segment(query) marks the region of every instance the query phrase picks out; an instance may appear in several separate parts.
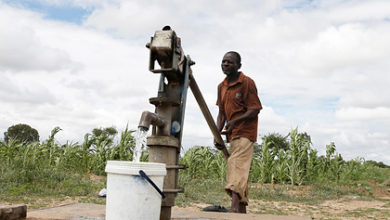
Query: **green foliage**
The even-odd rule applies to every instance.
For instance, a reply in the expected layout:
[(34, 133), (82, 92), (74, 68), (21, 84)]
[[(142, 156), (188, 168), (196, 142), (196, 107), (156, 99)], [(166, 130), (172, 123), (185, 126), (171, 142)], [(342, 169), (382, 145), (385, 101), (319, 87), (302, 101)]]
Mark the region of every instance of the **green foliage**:
[(105, 128), (94, 128), (92, 131), (92, 138), (93, 138), (98, 142), (103, 143), (101, 142), (105, 142), (109, 145), (113, 143), (113, 140), (116, 135), (118, 132), (115, 127), (107, 127)]
[[(135, 141), (132, 135), (133, 131), (127, 128), (121, 133), (121, 137), (119, 143), (115, 144), (113, 140), (117, 131), (112, 129), (94, 129), (91, 134), (85, 134), (83, 144), (73, 143), (68, 143), (61, 145), (55, 141), (55, 136), (62, 128), (56, 127), (51, 131), (49, 138), (41, 143), (37, 142), (22, 142), (12, 138), (7, 142), (0, 142), (0, 200), (4, 200), (27, 194), (36, 194), (43, 195), (48, 194), (52, 195), (55, 192), (70, 196), (75, 195), (85, 195), (90, 193), (95, 189), (87, 176), (88, 173), (105, 174), (104, 170), (107, 160), (131, 160)], [(147, 154), (144, 154), (142, 160), (147, 160)]]
[(382, 168), (390, 168), (390, 166), (385, 164), (382, 162), (378, 162), (370, 160), (364, 162), (373, 166), (376, 166)]
[[(348, 161), (345, 161), (341, 155), (336, 150), (336, 145), (332, 142), (325, 146), (326, 150), (326, 155), (318, 155), (318, 150), (312, 148), (311, 137), (306, 133), (300, 133), (297, 129), (293, 129), (286, 138), (278, 134), (271, 134), (270, 137), (266, 136), (262, 137), (263, 141), (261, 145), (255, 144), (254, 151), (250, 173), (250, 181), (254, 183), (272, 183), (298, 185), (307, 184), (327, 183), (344, 184), (348, 185), (355, 184), (370, 179), (380, 183), (386, 181), (386, 176), (390, 173), (389, 169), (380, 167), (381, 163), (367, 162), (360, 158)], [(224, 180), (226, 163), (221, 154), (214, 150), (207, 147), (193, 147), (185, 153), (180, 162), (186, 164), (189, 168), (181, 173), (192, 178), (203, 179), (215, 178), (219, 180)], [(287, 147), (276, 147), (281, 144), (276, 144), (275, 140), (280, 142), (283, 141), (287, 143)]]
[[(107, 160), (120, 160), (131, 161), (133, 157), (133, 151), (135, 146), (134, 131), (127, 128), (121, 132), (119, 140), (115, 142), (116, 128), (105, 128), (93, 129), (91, 133), (86, 134), (82, 143), (70, 143), (60, 144), (55, 141), (56, 134), (62, 130), (57, 126), (51, 132), (48, 138), (41, 143), (37, 142), (22, 142), (11, 138), (6, 142), (0, 142), (0, 201), (6, 201), (13, 198), (19, 198), (25, 194), (46, 195), (52, 195), (56, 193), (63, 195), (87, 195), (97, 188), (92, 184), (87, 176), (91, 173), (101, 175), (105, 174), (104, 170)], [(347, 193), (334, 186), (363, 184), (367, 180), (373, 180), (379, 183), (389, 184), (390, 168), (382, 168), (383, 164), (372, 161), (366, 161), (362, 158), (346, 161), (336, 150), (336, 145), (332, 142), (326, 146), (326, 155), (319, 156), (317, 150), (312, 148), (310, 136), (305, 133), (299, 133), (297, 129), (293, 129), (285, 139), (283, 135), (273, 134), (269, 137), (264, 135), (261, 146), (256, 143), (250, 173), (250, 182), (256, 185), (267, 183), (277, 183), (287, 187), (298, 187), (302, 184), (313, 184), (313, 196), (326, 198), (328, 192), (333, 196)], [(186, 189), (185, 195), (179, 194), (178, 201), (183, 202), (188, 199), (194, 201), (206, 201), (212, 203), (226, 197), (218, 197), (217, 200), (207, 197), (208, 193), (215, 191), (219, 194), (223, 190), (226, 172), (226, 160), (221, 152), (209, 147), (195, 146), (184, 153), (178, 163), (188, 165), (188, 169), (180, 170), (179, 179)], [(275, 191), (268, 195), (280, 195), (280, 198), (288, 199), (288, 196), (279, 191)], [(194, 183), (202, 187), (202, 193), (198, 192), (190, 185)], [(141, 157), (141, 161), (148, 161), (148, 154), (146, 150)], [(280, 148), (282, 139), (287, 145)]]
[(290, 139), (290, 149), (286, 151), (290, 158), (287, 163), (288, 169), (288, 176), (292, 185), (296, 184), (301, 185), (305, 179), (306, 175), (306, 168), (308, 160), (308, 152), (310, 148), (311, 142), (310, 137), (306, 133), (302, 134), (298, 134), (298, 129), (294, 129), (289, 133)]
[(271, 180), (272, 172), (272, 166), (273, 168), (275, 154), (271, 151), (270, 147), (273, 143), (271, 139), (265, 138), (262, 145), (262, 151), (261, 156), (258, 161), (259, 162), (259, 166), (260, 176), (259, 181), (263, 183), (269, 182), (273, 181)]
[(16, 141), (29, 143), (34, 142), (38, 142), (39, 140), (39, 135), (37, 130), (26, 124), (17, 124), (8, 128), (6, 132), (4, 132), (4, 139), (6, 143), (7, 143), (12, 140)]
[(180, 160), (180, 164), (184, 164), (189, 167), (181, 172), (186, 175), (188, 175), (192, 178), (214, 178), (222, 180), (224, 179), (226, 167), (226, 162), (221, 152), (212, 149), (208, 147), (196, 146), (185, 152), (184, 156)]
[(266, 138), (268, 141), (269, 146), (268, 147), (272, 149), (272, 148), (276, 147), (276, 148), (285, 150), (285, 151), (289, 149), (289, 144), (288, 139), (287, 141), (288, 136), (282, 136), (281, 134), (277, 133), (273, 133), (263, 136), (262, 137), (263, 143)]

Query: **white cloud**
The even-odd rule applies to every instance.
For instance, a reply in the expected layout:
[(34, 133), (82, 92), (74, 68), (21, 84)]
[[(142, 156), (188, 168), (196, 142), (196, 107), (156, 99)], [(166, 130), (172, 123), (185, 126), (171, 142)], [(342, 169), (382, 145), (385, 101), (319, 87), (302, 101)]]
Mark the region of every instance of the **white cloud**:
[(361, 89), (356, 89), (358, 90), (353, 92), (347, 93), (345, 94), (340, 101), (344, 106), (350, 106), (348, 107), (354, 106), (364, 108), (386, 107), (390, 107), (390, 94), (383, 94), (382, 92), (387, 90), (381, 85), (383, 83), (378, 83), (378, 87), (376, 88), (369, 88), (369, 90), (365, 88)]
[[(174, 15), (167, 4), (146, 4), (145, 2), (137, 1), (127, 1), (117, 4), (107, 4), (104, 8), (95, 9), (85, 22), (85, 25), (95, 27), (101, 30), (114, 31), (121, 35), (135, 38), (149, 32), (150, 29), (162, 28), (164, 24), (159, 18), (167, 19), (170, 15)], [(156, 23), (160, 23), (160, 25), (156, 27)], [(146, 6), (148, 10), (145, 10)]]
[(352, 107), (348, 108), (343, 108), (339, 109), (336, 113), (336, 117), (342, 120), (389, 120), (390, 118), (390, 108), (379, 107), (375, 108), (367, 108)]
[(336, 1), (328, 10), (328, 17), (333, 21), (339, 23), (343, 22), (358, 21), (376, 21), (374, 20), (380, 21), (384, 19), (388, 19), (390, 16), (389, 14), (390, 2), (386, 0), (372, 0), (370, 1)]
[(381, 62), (390, 56), (390, 43), (384, 39), (389, 39), (389, 31), (385, 32), (381, 32), (376, 29), (370, 29), (359, 24), (346, 24), (339, 27), (331, 26), (324, 31), (319, 33), (315, 40), (306, 43), (300, 48), (296, 48), (298, 73), (310, 75), (319, 75), (330, 74), (337, 70), (353, 67), (358, 69), (364, 66), (370, 65)]
[[(243, 58), (243, 71), (255, 80), (264, 107), (259, 117), (259, 131), (261, 135), (274, 132), (285, 134), (296, 126), (311, 135), (315, 147), (324, 153), (325, 145), (332, 141), (336, 142), (337, 149), (347, 160), (360, 156), (390, 163), (389, 142), (389, 78), (388, 74), (390, 54), (388, 1), (296, 1), (181, 1), (163, 2), (155, 0), (139, 1), (88, 1), (42, 1), (48, 4), (81, 7), (91, 12), (81, 25), (49, 20), (42, 15), (20, 8), (15, 8), (0, 2), (0, 76), (4, 79), (0, 83), (0, 129), (4, 130), (11, 125), (19, 122), (28, 123), (39, 130), (42, 138), (47, 137), (51, 129), (57, 125), (64, 129), (58, 136), (61, 141), (69, 140), (80, 141), (83, 135), (95, 127), (116, 126), (120, 129), (129, 123), (130, 130), (136, 128), (141, 113), (145, 110), (154, 111), (148, 99), (157, 95), (159, 76), (148, 71), (149, 51), (144, 47), (154, 32), (169, 23), (181, 38), (184, 51), (196, 61), (193, 73), (214, 117), (218, 113), (215, 105), (217, 86), (224, 76), (220, 70), (221, 58), (227, 50), (238, 50)], [(183, 146), (188, 147), (194, 145), (212, 145), (212, 136), (193, 96), (189, 90), (184, 129)]]
[[(276, 113), (275, 112), (272, 108), (273, 107), (263, 106), (263, 108), (260, 112), (259, 117), (259, 124), (260, 130), (262, 127), (271, 128), (273, 129), (271, 130), (279, 130), (277, 131), (283, 130), (288, 132), (290, 131), (285, 129), (290, 129), (291, 128), (286, 128), (286, 125), (289, 123), (287, 119)], [(265, 135), (264, 133), (261, 135)], [(267, 132), (272, 132), (270, 131), (269, 131)]]
[[(74, 68), (78, 65), (73, 64), (69, 56), (65, 51), (55, 48), (49, 47), (36, 36), (34, 28), (29, 26), (29, 22), (26, 20), (38, 20), (40, 19), (39, 15), (29, 12), (10, 8), (6, 6), (0, 5), (1, 14), (0, 15), (0, 65), (0, 70), (8, 70), (16, 72), (35, 70), (56, 71), (62, 69)], [(18, 16), (22, 16), (24, 19), (13, 19), (13, 24), (10, 25), (9, 20)]]

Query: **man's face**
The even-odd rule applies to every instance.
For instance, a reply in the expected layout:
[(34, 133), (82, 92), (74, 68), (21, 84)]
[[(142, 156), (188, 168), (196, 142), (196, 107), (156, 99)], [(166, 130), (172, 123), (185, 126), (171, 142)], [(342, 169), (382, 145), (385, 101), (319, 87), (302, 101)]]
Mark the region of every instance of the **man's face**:
[(221, 65), (222, 71), (228, 76), (232, 74), (238, 73), (237, 72), (241, 66), (241, 64), (237, 62), (237, 59), (235, 55), (230, 53), (228, 53), (224, 55)]

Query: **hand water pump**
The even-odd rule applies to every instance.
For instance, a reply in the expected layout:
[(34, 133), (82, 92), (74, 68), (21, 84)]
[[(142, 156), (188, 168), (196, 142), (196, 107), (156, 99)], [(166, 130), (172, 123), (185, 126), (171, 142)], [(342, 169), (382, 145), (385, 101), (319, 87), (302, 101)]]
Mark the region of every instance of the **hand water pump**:
[[(171, 208), (174, 204), (176, 194), (185, 190), (183, 189), (178, 189), (178, 169), (184, 169), (186, 166), (178, 164), (179, 160), (183, 130), (185, 110), (187, 95), (187, 89), (190, 87), (209, 126), (213, 134), (214, 138), (222, 150), (226, 159), (230, 156), (201, 93), (192, 73), (190, 66), (195, 64), (188, 55), (186, 56), (181, 46), (181, 40), (169, 26), (166, 26), (161, 30), (156, 31), (150, 42), (146, 45), (150, 50), (149, 71), (160, 74), (160, 79), (157, 96), (149, 99), (150, 103), (155, 105), (155, 113), (144, 111), (140, 120), (139, 126), (145, 130), (149, 129), (150, 125), (153, 125), (152, 131), (152, 135), (147, 138), (147, 144), (149, 147), (149, 161), (153, 162), (166, 163), (167, 173), (165, 177), (163, 191), (167, 197), (162, 202), (160, 219), (167, 220), (171, 218)], [(156, 62), (160, 68), (156, 68)]]

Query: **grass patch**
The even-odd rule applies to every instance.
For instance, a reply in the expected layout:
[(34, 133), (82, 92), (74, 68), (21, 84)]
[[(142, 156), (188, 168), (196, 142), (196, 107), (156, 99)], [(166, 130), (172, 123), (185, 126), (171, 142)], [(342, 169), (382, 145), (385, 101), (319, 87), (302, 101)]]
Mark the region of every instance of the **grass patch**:
[(179, 193), (175, 201), (176, 205), (181, 207), (185, 207), (190, 205), (194, 203), (202, 203), (220, 205), (226, 206), (230, 205), (230, 197), (225, 193), (224, 188), (224, 182), (217, 181), (213, 179), (193, 179), (186, 175), (179, 175), (179, 185), (185, 189), (184, 193)]
[(343, 214), (343, 216), (348, 217), (360, 218), (375, 219), (381, 219), (385, 217), (387, 217), (387, 220), (390, 216), (390, 212), (387, 210), (378, 209), (372, 208), (368, 208), (362, 209), (360, 208), (358, 209), (347, 211)]
[(106, 203), (106, 199), (104, 198), (93, 196), (91, 197), (86, 197), (80, 198), (78, 202), (85, 203), (91, 203), (105, 205)]
[(30, 178), (23, 177), (18, 175), (13, 175), (10, 173), (17, 172), (12, 169), (9, 169), (0, 176), (0, 200), (4, 203), (22, 203), (27, 204), (32, 208), (37, 208), (46, 207), (55, 202), (61, 202), (67, 198), (78, 197), (92, 198), (96, 197), (100, 189), (104, 188), (105, 183), (100, 180), (96, 181), (91, 180), (89, 175), (85, 173), (77, 173), (76, 171), (68, 170), (62, 170), (48, 169), (37, 172), (33, 170), (31, 172), (35, 172), (35, 176), (28, 174)]
[(315, 205), (327, 200), (337, 199), (343, 196), (348, 195), (359, 195), (360, 198), (364, 198), (358, 190), (350, 187), (341, 186), (334, 184), (322, 184), (318, 183), (311, 186), (302, 186), (280, 185), (261, 185), (257, 184), (252, 186), (250, 189), (250, 198), (268, 201), (282, 201), (291, 202), (302, 203), (310, 205)]
[[(326, 200), (332, 200), (342, 198), (348, 198), (347, 195), (353, 195), (355, 200), (356, 199), (367, 201), (373, 200), (374, 198), (372, 194), (368, 194), (359, 190), (359, 187), (343, 186), (330, 183), (319, 183), (309, 186), (274, 185), (268, 184), (261, 184), (251, 183), (249, 191), (249, 198), (252, 200), (256, 200), (269, 201), (302, 203), (308, 205), (317, 205)], [(185, 175), (181, 175), (179, 178), (179, 185), (185, 188), (185, 192), (177, 195), (176, 204), (184, 207), (196, 203), (202, 203), (230, 206), (230, 197), (224, 192), (224, 182), (218, 181), (214, 179), (193, 179)]]

